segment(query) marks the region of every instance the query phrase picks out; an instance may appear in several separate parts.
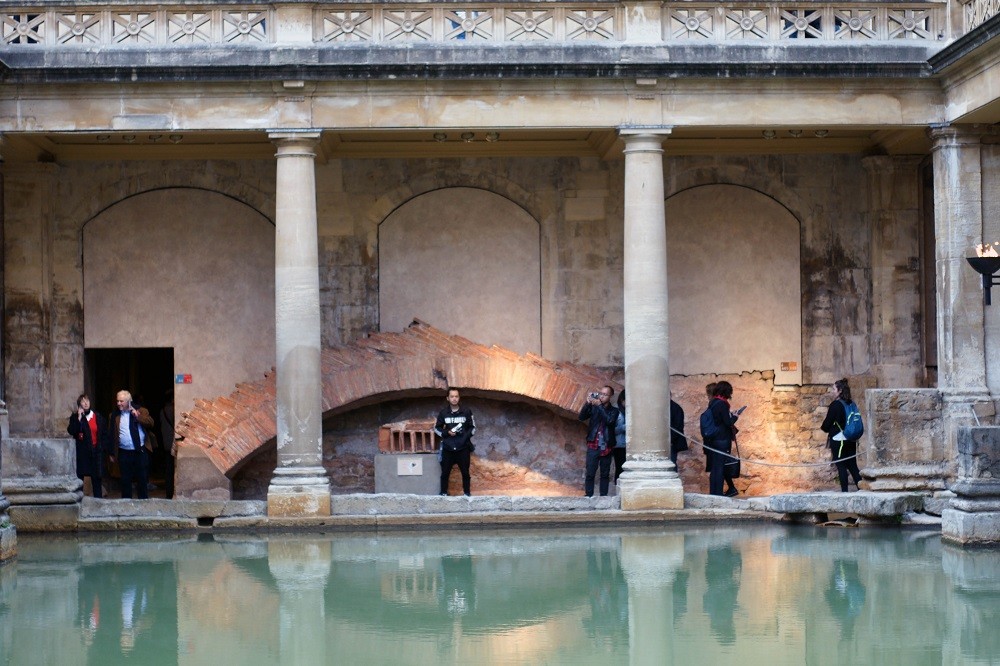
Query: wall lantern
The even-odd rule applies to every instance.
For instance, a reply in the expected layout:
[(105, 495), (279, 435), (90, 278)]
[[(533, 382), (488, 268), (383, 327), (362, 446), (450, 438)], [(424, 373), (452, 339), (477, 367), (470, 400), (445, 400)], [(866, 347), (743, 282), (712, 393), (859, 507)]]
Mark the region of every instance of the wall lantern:
[(1000, 285), (1000, 282), (994, 274), (1000, 269), (1000, 256), (978, 256), (976, 257), (967, 257), (967, 261), (977, 272), (981, 274), (984, 293), (984, 305), (987, 306), (991, 305), (991, 287)]

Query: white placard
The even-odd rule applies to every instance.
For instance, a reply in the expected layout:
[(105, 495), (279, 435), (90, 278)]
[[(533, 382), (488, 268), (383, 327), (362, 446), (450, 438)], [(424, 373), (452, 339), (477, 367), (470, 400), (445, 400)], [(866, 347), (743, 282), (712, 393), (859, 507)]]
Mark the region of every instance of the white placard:
[(419, 476), (423, 475), (423, 458), (414, 456), (400, 457), (397, 461), (397, 476)]

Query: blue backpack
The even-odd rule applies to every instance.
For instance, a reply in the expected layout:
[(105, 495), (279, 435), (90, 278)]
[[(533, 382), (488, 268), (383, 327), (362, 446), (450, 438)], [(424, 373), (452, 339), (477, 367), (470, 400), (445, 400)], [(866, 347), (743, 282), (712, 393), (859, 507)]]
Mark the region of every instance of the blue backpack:
[(855, 441), (861, 438), (864, 433), (864, 427), (860, 412), (855, 402), (849, 403), (843, 400), (840, 400), (844, 406), (845, 410), (845, 423), (842, 429), (845, 438), (849, 441)]
[(713, 442), (720, 433), (720, 429), (716, 423), (710, 407), (704, 410), (700, 416), (700, 432), (703, 443)]

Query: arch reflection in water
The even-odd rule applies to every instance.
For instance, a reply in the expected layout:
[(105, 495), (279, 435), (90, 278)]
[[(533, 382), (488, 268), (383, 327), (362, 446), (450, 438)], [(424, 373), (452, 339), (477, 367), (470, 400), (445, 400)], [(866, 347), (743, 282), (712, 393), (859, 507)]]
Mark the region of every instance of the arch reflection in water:
[(743, 526), (614, 531), (444, 534), (225, 536), (206, 541), (191, 538), (65, 539), (23, 537), (17, 562), (0, 569), (0, 654), (11, 664), (74, 664), (137, 661), (147, 664), (365, 663), (386, 664), (460, 663), (701, 664), (730, 662), (779, 664), (886, 663), (924, 664), (992, 662), (1000, 650), (993, 627), (1000, 608), (1000, 554), (945, 549), (935, 533)]

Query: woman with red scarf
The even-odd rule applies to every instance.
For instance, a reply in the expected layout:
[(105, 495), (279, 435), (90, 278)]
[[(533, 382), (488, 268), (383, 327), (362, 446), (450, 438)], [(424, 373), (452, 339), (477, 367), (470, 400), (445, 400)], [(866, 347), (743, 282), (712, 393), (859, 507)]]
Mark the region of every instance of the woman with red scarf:
[(67, 431), (76, 443), (76, 461), (77, 475), (82, 481), (87, 475), (91, 478), (93, 497), (102, 498), (102, 484), (104, 459), (108, 444), (108, 426), (106, 418), (92, 410), (89, 397), (82, 393), (77, 399), (77, 411), (70, 417)]
[[(716, 434), (711, 442), (704, 443), (713, 449), (711, 459), (709, 485), (710, 494), (715, 495), (736, 496), (738, 492), (728, 471), (726, 463), (735, 460), (732, 456), (715, 453), (719, 451), (730, 454), (736, 433), (735, 424), (742, 409), (737, 412), (731, 411), (730, 402), (733, 392), (733, 386), (728, 381), (719, 381), (715, 387), (715, 394), (709, 406), (716, 428)], [(723, 494), (723, 480), (727, 486), (727, 490)]]

